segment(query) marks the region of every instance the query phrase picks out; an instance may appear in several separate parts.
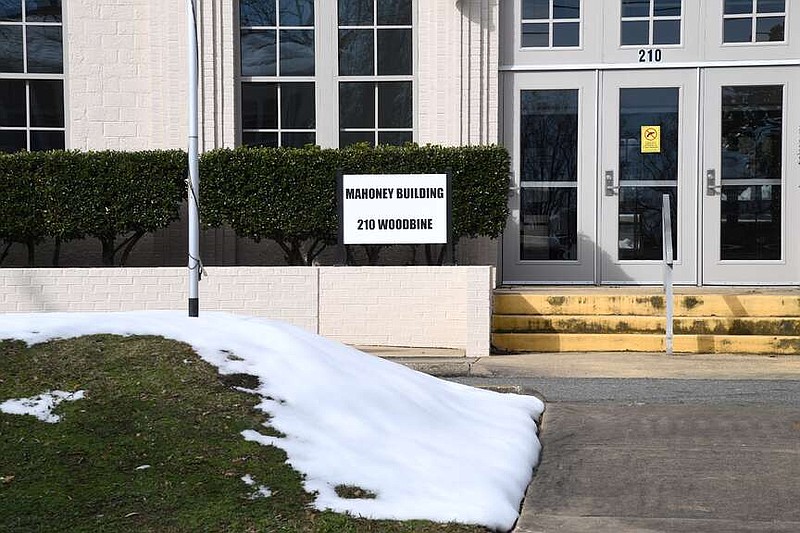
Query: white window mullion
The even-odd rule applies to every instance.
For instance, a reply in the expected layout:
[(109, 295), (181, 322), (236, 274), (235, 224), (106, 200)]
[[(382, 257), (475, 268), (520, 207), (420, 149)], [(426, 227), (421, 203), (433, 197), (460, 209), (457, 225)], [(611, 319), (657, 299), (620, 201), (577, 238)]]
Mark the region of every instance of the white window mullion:
[(279, 81), (276, 85), (277, 85), (276, 96), (277, 94), (277, 142), (278, 146), (282, 146), (282, 139), (283, 141), (282, 130), (283, 127), (282, 122), (282, 85)]
[(337, 2), (325, 1), (315, 2), (315, 75), (316, 79), (315, 92), (316, 118), (316, 132), (317, 144), (323, 147), (333, 147), (338, 146), (339, 132), (339, 87), (338, 66), (339, 32)]
[(30, 81), (26, 79), (25, 84), (26, 114), (26, 148), (29, 152), (31, 149), (31, 109), (30, 86)]
[[(379, 141), (378, 135), (379, 121), (378, 123), (379, 113), (379, 93), (378, 84), (376, 80), (373, 87), (374, 93), (374, 141), (376, 147)], [(375, 3), (377, 4), (377, 0)]]

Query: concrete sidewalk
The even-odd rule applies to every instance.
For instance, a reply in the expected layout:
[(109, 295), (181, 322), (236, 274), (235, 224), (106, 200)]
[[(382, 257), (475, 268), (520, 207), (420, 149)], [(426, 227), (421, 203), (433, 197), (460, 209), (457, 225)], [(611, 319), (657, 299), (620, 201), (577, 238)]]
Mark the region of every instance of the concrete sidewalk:
[[(535, 382), (539, 395), (559, 399), (548, 403), (539, 434), (544, 448), (541, 460), (526, 496), (515, 533), (582, 532), (800, 532), (800, 389), (800, 356), (680, 355), (625, 353), (560, 353), (493, 356), (479, 359), (395, 357), (391, 359), (425, 372), (472, 384), (489, 383), (518, 384), (519, 391), (530, 392), (523, 384)], [(777, 396), (765, 393), (771, 386), (788, 392)], [(590, 386), (601, 394), (577, 394)], [(676, 404), (674, 391), (680, 391), (680, 401)]]
[(450, 357), (432, 353), (422, 356), (416, 355), (415, 349), (394, 349), (389, 351), (365, 350), (423, 372), (442, 377), (472, 376), (477, 377), (519, 377), (612, 378), (616, 379), (635, 378), (664, 379), (783, 380), (800, 380), (800, 356), (788, 355), (769, 356), (757, 355), (690, 354), (668, 355), (661, 353), (532, 353), (508, 355), (496, 355), (479, 358)]
[(546, 533), (560, 531), (575, 533), (691, 532), (695, 533), (738, 532), (800, 532), (800, 407), (721, 405), (643, 405), (550, 403), (547, 408), (541, 433), (544, 454), (527, 494), (515, 533)]

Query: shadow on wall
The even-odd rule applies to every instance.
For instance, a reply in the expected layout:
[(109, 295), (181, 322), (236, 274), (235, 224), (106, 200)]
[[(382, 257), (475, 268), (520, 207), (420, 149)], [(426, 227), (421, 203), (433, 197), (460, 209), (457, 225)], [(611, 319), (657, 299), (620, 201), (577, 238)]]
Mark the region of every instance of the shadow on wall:
[[(267, 240), (256, 242), (248, 238), (238, 237), (232, 229), (220, 228), (201, 231), (201, 258), (205, 266), (287, 266), (284, 252), (275, 242)], [(0, 268), (23, 268), (31, 266), (36, 268), (69, 267), (82, 268), (103, 266), (101, 245), (98, 239), (89, 238), (61, 243), (56, 254), (56, 243), (52, 238), (35, 245), (33, 265), (29, 264), (27, 247), (23, 244), (15, 243), (9, 248), (7, 257), (0, 261)], [(179, 220), (172, 223), (166, 228), (144, 236), (132, 251), (126, 264), (117, 266), (140, 267), (185, 267), (188, 263), (188, 228), (184, 209)], [(442, 245), (359, 246), (348, 246), (348, 264), (355, 266), (379, 265), (384, 266), (404, 266), (436, 264), (442, 253)], [(497, 240), (488, 238), (462, 238), (456, 247), (457, 265), (495, 265), (497, 256)], [(313, 263), (317, 266), (330, 266), (336, 263), (336, 246), (328, 246)], [(0, 257), (8, 244), (0, 239)]]
[[(275, 242), (264, 240), (258, 243), (248, 238), (237, 237), (231, 229), (214, 229), (201, 232), (201, 258), (205, 266), (288, 266), (283, 251)], [(34, 263), (29, 265), (27, 248), (23, 244), (15, 243), (10, 247), (8, 255), (0, 264), (0, 268), (54, 268), (63, 267), (82, 268), (103, 266), (100, 242), (94, 238), (61, 243), (58, 255), (58, 262), (54, 262), (55, 243), (51, 238), (35, 246)], [(185, 225), (177, 223), (168, 228), (142, 238), (132, 252), (126, 264), (116, 266), (139, 267), (182, 267), (187, 265), (187, 238)], [(438, 263), (442, 253), (442, 245), (418, 245), (366, 246), (359, 245), (347, 247), (348, 266), (421, 266)], [(495, 265), (497, 256), (497, 240), (488, 238), (462, 238), (456, 248), (457, 265)], [(335, 246), (328, 246), (314, 261), (314, 266), (330, 266), (336, 264), (337, 254)], [(0, 253), (5, 249), (5, 243), (0, 242)]]
[(476, 24), (487, 24), (486, 30), (490, 32), (496, 31), (495, 17), (484, 17), (482, 13), (487, 12), (497, 12), (499, 4), (499, 0), (455, 0), (456, 7), (461, 13), (463, 17)]
[[(578, 233), (576, 246), (578, 250), (590, 249), (594, 252), (588, 261), (594, 261), (597, 266), (598, 275), (599, 279), (613, 279), (615, 284), (631, 284), (634, 280), (621, 269), (607, 252), (599, 247), (593, 238), (583, 233)], [(556, 291), (542, 302), (542, 307), (538, 308), (531, 300), (515, 299), (515, 304), (511, 314), (520, 315), (558, 315), (558, 308), (566, 302), (565, 293)], [(549, 335), (537, 340), (537, 352), (562, 352), (562, 343), (560, 335)], [(513, 353), (493, 344), (492, 349), (493, 354)], [(565, 286), (573, 295), (575, 291), (580, 291), (581, 284)], [(660, 301), (653, 301), (651, 305), (664, 307), (663, 297), (659, 296)], [(557, 331), (544, 329), (535, 331), (539, 333), (557, 333)], [(596, 286), (588, 279), (589, 284), (583, 286), (588, 287)], [(511, 222), (508, 231), (513, 231), (513, 222)], [(547, 260), (538, 263), (546, 267)], [(548, 285), (558, 285), (557, 279)], [(530, 285), (532, 289), (538, 285)], [(559, 256), (556, 252), (553, 256)], [(530, 267), (536, 269), (535, 265)]]

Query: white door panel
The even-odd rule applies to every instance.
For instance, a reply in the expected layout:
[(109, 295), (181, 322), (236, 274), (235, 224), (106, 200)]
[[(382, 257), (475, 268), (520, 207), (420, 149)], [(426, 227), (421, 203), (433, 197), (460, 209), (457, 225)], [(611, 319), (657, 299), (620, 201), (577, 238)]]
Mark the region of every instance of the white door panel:
[(662, 281), (662, 230), (661, 217), (662, 195), (669, 194), (672, 203), (673, 248), (675, 252), (674, 278), (677, 283), (696, 284), (696, 247), (697, 101), (697, 75), (694, 69), (664, 71), (604, 72), (602, 86), (601, 166), (598, 178), (600, 185), (600, 243), (599, 266), (601, 283), (618, 284), (656, 284)]
[(511, 216), (504, 235), (503, 250), (503, 279), (505, 283), (595, 283), (595, 197), (596, 76), (593, 71), (566, 74), (558, 73), (528, 73), (509, 76), (505, 87), (504, 102), (504, 141), (512, 152), (513, 191), (510, 201)]
[(796, 230), (800, 225), (800, 162), (798, 158), (800, 114), (797, 97), (800, 93), (800, 68), (765, 68), (709, 69), (705, 72), (705, 100), (704, 112), (705, 136), (703, 166), (703, 284), (794, 284), (800, 281)]

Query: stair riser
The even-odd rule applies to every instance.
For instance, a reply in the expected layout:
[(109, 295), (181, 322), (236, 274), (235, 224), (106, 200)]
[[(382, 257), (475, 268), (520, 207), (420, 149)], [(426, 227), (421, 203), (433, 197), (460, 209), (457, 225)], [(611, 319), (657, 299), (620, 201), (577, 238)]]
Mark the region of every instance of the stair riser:
[[(516, 316), (494, 315), (492, 325), (493, 332), (500, 333), (643, 333), (663, 334), (665, 330), (665, 319), (651, 316), (622, 316), (618, 317), (596, 316), (569, 317), (563, 316)], [(800, 318), (723, 318), (713, 317), (697, 318), (677, 317), (673, 323), (674, 334), (710, 335), (751, 335), (796, 336), (800, 335)]]
[[(558, 296), (542, 294), (496, 294), (494, 304), (494, 313), (498, 315), (549, 315), (662, 316), (666, 313), (664, 295), (652, 294), (608, 295), (604, 294), (579, 296), (575, 295)], [(800, 297), (785, 295), (753, 294), (681, 294), (674, 297), (674, 316), (695, 317), (800, 317)]]
[[(633, 335), (627, 334), (538, 334), (496, 333), (492, 335), (492, 345), (500, 350), (510, 352), (664, 352), (664, 335), (644, 334)], [(676, 335), (674, 339), (673, 350), (679, 353), (785, 354), (800, 354), (800, 339), (793, 337), (765, 336), (758, 335), (744, 336), (720, 335)]]

